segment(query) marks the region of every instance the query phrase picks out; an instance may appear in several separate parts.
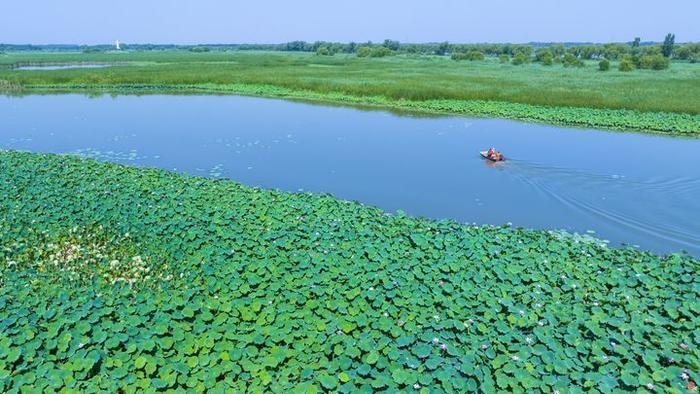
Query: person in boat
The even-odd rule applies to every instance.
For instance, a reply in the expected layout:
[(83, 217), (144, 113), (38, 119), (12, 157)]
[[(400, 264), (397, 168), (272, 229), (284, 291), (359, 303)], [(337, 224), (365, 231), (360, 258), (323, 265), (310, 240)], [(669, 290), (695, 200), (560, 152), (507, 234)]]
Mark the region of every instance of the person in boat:
[(503, 156), (501, 152), (496, 151), (495, 148), (491, 147), (486, 153), (486, 157), (494, 161), (501, 161), (503, 160)]
[(487, 155), (488, 158), (494, 161), (502, 161), (503, 159), (503, 155), (499, 152), (494, 149), (493, 147), (488, 150), (486, 155)]

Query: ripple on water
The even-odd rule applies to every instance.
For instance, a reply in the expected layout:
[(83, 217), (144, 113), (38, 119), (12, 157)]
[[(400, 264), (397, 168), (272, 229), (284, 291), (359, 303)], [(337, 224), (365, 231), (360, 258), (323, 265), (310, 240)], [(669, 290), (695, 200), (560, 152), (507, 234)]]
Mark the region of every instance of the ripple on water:
[[(700, 244), (700, 222), (687, 213), (700, 211), (700, 178), (683, 177), (671, 178), (631, 179), (621, 174), (599, 174), (582, 170), (548, 166), (531, 162), (511, 160), (506, 169), (508, 174), (529, 185), (538, 192), (567, 207), (574, 214), (597, 217), (601, 220), (622, 228), (626, 228), (692, 248)], [(630, 198), (630, 196), (643, 196), (643, 199)], [(663, 222), (659, 221), (659, 216), (664, 216)], [(653, 213), (649, 206), (655, 207)]]

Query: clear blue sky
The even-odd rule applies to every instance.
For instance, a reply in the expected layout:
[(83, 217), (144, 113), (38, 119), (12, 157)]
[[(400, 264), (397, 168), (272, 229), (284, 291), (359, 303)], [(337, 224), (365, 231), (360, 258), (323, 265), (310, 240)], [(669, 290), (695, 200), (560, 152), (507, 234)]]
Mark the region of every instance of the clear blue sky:
[(700, 41), (700, 0), (479, 0), (356, 0), (352, 1), (314, 0), (250, 0), (128, 0), (112, 1), (90, 0), (6, 0), (0, 12), (0, 43), (77, 43), (84, 44), (109, 43), (117, 39), (127, 43), (274, 43), (294, 40), (361, 41), (380, 41), (388, 37), (404, 42), (450, 41), (462, 42), (591, 41), (595, 42), (628, 41), (639, 35), (643, 41), (661, 41), (667, 32), (675, 32), (677, 42)]

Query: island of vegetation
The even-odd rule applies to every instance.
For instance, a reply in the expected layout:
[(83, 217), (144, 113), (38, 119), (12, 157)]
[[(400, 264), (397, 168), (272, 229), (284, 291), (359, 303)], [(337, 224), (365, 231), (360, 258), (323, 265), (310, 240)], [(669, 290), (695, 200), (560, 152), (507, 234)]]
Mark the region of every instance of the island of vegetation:
[[(354, 104), (435, 113), (498, 117), (576, 126), (692, 136), (700, 136), (700, 43), (675, 44), (675, 36), (669, 34), (662, 43), (641, 42), (638, 38), (631, 42), (589, 45), (571, 44), (403, 44), (390, 40), (378, 44), (292, 42), (278, 45), (232, 45), (186, 46), (122, 45), (119, 52), (104, 46), (0, 46), (0, 90), (16, 94), (45, 92), (188, 93), (242, 94)], [(112, 67), (22, 71), (19, 66), (70, 64), (108, 64)]]
[(476, 226), (414, 218), (312, 193), (291, 193), (247, 187), (231, 181), (184, 176), (160, 170), (136, 168), (68, 156), (0, 151), (0, 392), (133, 392), (144, 390), (212, 392), (452, 392), (481, 391), (564, 393), (629, 391), (682, 393), (694, 387), (700, 365), (700, 261), (683, 254), (660, 256), (630, 248), (611, 248), (591, 237), (507, 227)]

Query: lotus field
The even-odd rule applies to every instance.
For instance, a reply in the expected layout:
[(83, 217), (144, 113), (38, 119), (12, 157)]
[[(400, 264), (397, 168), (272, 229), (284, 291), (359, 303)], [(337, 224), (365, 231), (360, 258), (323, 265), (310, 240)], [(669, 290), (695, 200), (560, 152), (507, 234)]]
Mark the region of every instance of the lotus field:
[(0, 151), (0, 391), (127, 392), (153, 391), (270, 392), (534, 392), (555, 393), (636, 391), (684, 393), (693, 388), (700, 372), (700, 261), (686, 255), (657, 256), (630, 248), (614, 249), (590, 237), (508, 227), (478, 226), (408, 217), (322, 195), (257, 189), (230, 181), (198, 178), (152, 169), (142, 169), (66, 156)]

